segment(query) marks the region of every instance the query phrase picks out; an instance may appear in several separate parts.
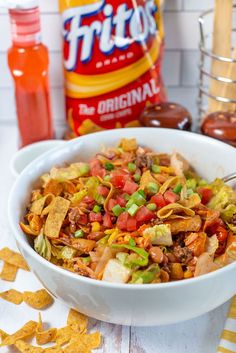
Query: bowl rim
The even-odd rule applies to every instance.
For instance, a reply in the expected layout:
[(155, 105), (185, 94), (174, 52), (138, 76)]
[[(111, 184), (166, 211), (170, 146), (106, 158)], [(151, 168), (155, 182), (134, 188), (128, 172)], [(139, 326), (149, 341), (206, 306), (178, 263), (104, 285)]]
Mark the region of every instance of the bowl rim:
[[(20, 235), (21, 231), (18, 223), (15, 223), (12, 210), (14, 210), (14, 196), (17, 190), (20, 186), (21, 180), (35, 164), (42, 161), (52, 153), (51, 149), (41, 155), (30, 163), (22, 172), (15, 181), (9, 195), (7, 210), (10, 227), (13, 232), (17, 245), (19, 244), (29, 256), (33, 257), (36, 262), (40, 262), (42, 266), (45, 266), (63, 276), (67, 276), (72, 279), (80, 281), (86, 284), (91, 285), (116, 289), (121, 289), (132, 290), (136, 289), (143, 290), (150, 290), (160, 288), (160, 289), (176, 287), (180, 287), (197, 283), (216, 277), (221, 274), (223, 274), (234, 268), (236, 269), (236, 261), (217, 270), (200, 276), (191, 278), (184, 280), (162, 283), (147, 285), (149, 284), (128, 284), (108, 282), (89, 278), (69, 271), (51, 263), (51, 262), (45, 259), (36, 252), (29, 243), (29, 242)], [(152, 133), (159, 131), (172, 135), (179, 134), (186, 136), (192, 135), (195, 139), (208, 141), (209, 142), (227, 149), (232, 152), (234, 150), (236, 154), (235, 148), (219, 140), (214, 139), (210, 137), (198, 134), (194, 132), (185, 131), (163, 128), (149, 128), (146, 127), (142, 128), (131, 128), (127, 129), (131, 134), (137, 132), (148, 129)], [(82, 142), (90, 137), (90, 135), (84, 135), (71, 140), (64, 144), (59, 145), (53, 149), (53, 152), (57, 152), (70, 145), (74, 145), (78, 143), (78, 141)], [(93, 133), (93, 136), (107, 135), (112, 131), (110, 130)], [(124, 132), (124, 129), (115, 129), (116, 134)]]
[[(23, 159), (24, 159), (24, 156), (30, 154), (31, 152), (40, 151), (42, 147), (46, 148), (47, 147), (50, 149), (55, 148), (65, 142), (67, 141), (65, 141), (53, 139), (51, 140), (47, 140), (35, 142), (26, 146), (25, 146), (20, 149), (11, 157), (10, 162), (10, 170), (12, 174), (15, 178), (19, 176), (22, 172), (32, 161), (31, 162), (27, 164), (27, 166), (20, 171), (19, 170), (16, 165), (17, 165), (17, 163)], [(48, 152), (49, 151), (45, 151), (41, 154)], [(35, 159), (38, 158), (37, 156)]]

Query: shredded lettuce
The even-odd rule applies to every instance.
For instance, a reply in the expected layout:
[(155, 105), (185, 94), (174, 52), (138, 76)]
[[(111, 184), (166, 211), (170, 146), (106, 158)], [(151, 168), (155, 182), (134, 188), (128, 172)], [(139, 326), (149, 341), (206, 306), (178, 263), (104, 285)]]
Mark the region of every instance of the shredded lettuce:
[(152, 227), (145, 229), (143, 236), (146, 238), (150, 238), (152, 243), (152, 244), (156, 245), (171, 246), (173, 243), (170, 226), (169, 224), (159, 224), (161, 225), (156, 225)]
[(154, 279), (158, 277), (160, 272), (160, 268), (159, 268), (158, 264), (152, 264), (152, 265), (147, 268), (147, 269), (142, 271), (140, 270), (133, 272), (131, 281), (128, 283), (137, 284), (144, 284), (151, 283)]
[(86, 163), (81, 163), (74, 163), (69, 166), (70, 167), (60, 168), (55, 168), (57, 167), (52, 168), (50, 172), (50, 176), (51, 178), (60, 182), (64, 182), (64, 181), (76, 179), (76, 178), (88, 175), (88, 174), (90, 170), (89, 165)]
[(85, 186), (87, 190), (88, 196), (93, 197), (95, 201), (99, 204), (103, 204), (104, 202), (104, 198), (100, 195), (99, 194), (97, 190), (99, 185), (100, 185), (99, 179), (97, 177), (91, 176), (93, 177), (89, 177), (85, 185)]
[(87, 190), (85, 189), (80, 191), (76, 193), (75, 193), (71, 199), (72, 204), (73, 203), (77, 203), (81, 202), (83, 198), (87, 195)]
[(236, 213), (236, 205), (232, 204), (229, 204), (226, 208), (221, 211), (221, 216), (224, 221), (228, 223), (228, 222), (230, 223), (231, 222), (233, 217)]
[(51, 245), (49, 241), (46, 236), (45, 236), (41, 233), (35, 238), (34, 243), (34, 248), (37, 253), (49, 261), (51, 260)]
[(207, 207), (217, 210), (221, 211), (227, 207), (227, 205), (228, 205), (236, 201), (235, 193), (233, 189), (230, 187), (224, 184), (224, 183), (221, 179), (216, 179), (212, 184), (211, 182), (210, 187), (212, 190), (214, 195), (210, 201)]
[(130, 254), (127, 258), (125, 263), (127, 267), (140, 266), (147, 266), (148, 264), (149, 253), (143, 249), (138, 247), (124, 244), (115, 244), (111, 247), (115, 249), (124, 248), (132, 251), (136, 253), (134, 254)]
[(59, 255), (59, 259), (60, 258), (64, 260), (71, 260), (74, 256), (75, 258), (76, 250), (70, 247), (66, 246), (64, 246), (61, 250)]

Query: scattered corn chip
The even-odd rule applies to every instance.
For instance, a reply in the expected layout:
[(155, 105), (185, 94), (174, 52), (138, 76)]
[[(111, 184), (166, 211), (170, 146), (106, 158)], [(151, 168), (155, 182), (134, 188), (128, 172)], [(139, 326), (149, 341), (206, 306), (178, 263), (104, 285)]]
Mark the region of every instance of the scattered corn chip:
[(29, 271), (29, 268), (22, 255), (6, 247), (0, 250), (0, 259), (12, 265), (14, 265), (27, 271)]
[(9, 335), (5, 338), (3, 340), (0, 346), (5, 346), (15, 344), (15, 342), (19, 340), (23, 340), (28, 338), (34, 335), (37, 326), (37, 322), (33, 321), (29, 321), (20, 329), (13, 334), (11, 335)]
[(66, 353), (92, 353), (91, 350), (88, 350), (84, 347), (80, 347), (79, 345), (79, 348), (76, 342), (71, 344), (70, 344), (66, 347), (64, 348), (63, 352)]
[(3, 268), (1, 274), (0, 273), (0, 278), (3, 280), (10, 281), (14, 281), (18, 270), (18, 267), (14, 265), (7, 263), (9, 262), (4, 262)]
[(71, 338), (73, 333), (74, 333), (71, 327), (67, 326), (62, 328), (61, 328), (57, 330), (57, 332), (55, 340), (57, 345), (61, 346), (69, 342)]
[(44, 351), (44, 349), (40, 347), (35, 347), (22, 340), (17, 340), (14, 345), (16, 346), (18, 350), (22, 353), (43, 353)]
[(43, 331), (43, 322), (42, 324), (41, 314), (39, 314), (39, 321), (36, 330), (36, 341), (38, 345), (43, 345), (50, 342), (55, 341), (57, 330), (56, 328), (51, 328), (47, 330)]
[(10, 289), (10, 290), (3, 292), (0, 293), (0, 297), (5, 300), (15, 304), (17, 305), (21, 304), (23, 300), (23, 296), (22, 293), (14, 289)]
[(8, 334), (4, 331), (0, 329), (0, 335), (1, 343), (7, 336), (8, 338)]
[(44, 353), (63, 353), (63, 349), (59, 346), (51, 346), (53, 347), (46, 348), (44, 349)]
[(23, 294), (23, 299), (25, 303), (32, 307), (36, 309), (43, 309), (47, 307), (53, 303), (53, 299), (49, 293), (44, 289), (42, 289), (35, 292), (25, 291)]
[(88, 334), (84, 334), (74, 333), (71, 338), (70, 343), (72, 344), (76, 344), (78, 347), (83, 348), (88, 350), (95, 349), (99, 347), (101, 343), (101, 336), (100, 332), (93, 332), (95, 333)]
[(73, 329), (71, 330), (77, 331), (80, 333), (86, 333), (87, 331), (88, 322), (88, 318), (84, 315), (73, 309), (70, 309), (67, 320), (67, 325), (71, 327)]

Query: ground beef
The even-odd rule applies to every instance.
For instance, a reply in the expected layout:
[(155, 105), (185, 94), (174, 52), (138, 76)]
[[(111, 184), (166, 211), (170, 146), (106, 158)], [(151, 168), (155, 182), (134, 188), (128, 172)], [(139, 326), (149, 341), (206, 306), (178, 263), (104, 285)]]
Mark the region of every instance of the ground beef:
[(173, 253), (179, 260), (182, 264), (187, 265), (193, 258), (193, 254), (192, 250), (191, 250), (187, 247), (182, 247), (178, 245), (179, 246), (174, 247)]
[(138, 168), (145, 168), (150, 169), (153, 163), (152, 154), (144, 149), (142, 148), (138, 148), (136, 152), (136, 156), (135, 163), (136, 164)]
[(68, 215), (69, 221), (71, 224), (72, 225), (87, 225), (88, 221), (88, 217), (87, 214), (81, 214), (79, 213), (79, 209), (76, 207), (72, 208), (71, 208)]
[(170, 158), (167, 156), (162, 156), (164, 157), (160, 157), (159, 164), (160, 166), (164, 166), (169, 167), (170, 165)]

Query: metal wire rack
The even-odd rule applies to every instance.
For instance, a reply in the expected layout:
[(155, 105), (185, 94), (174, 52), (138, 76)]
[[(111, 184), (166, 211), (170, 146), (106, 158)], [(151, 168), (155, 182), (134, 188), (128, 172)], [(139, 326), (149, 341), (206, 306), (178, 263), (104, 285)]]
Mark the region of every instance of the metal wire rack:
[[(208, 108), (208, 97), (216, 101), (226, 103), (232, 103), (236, 104), (236, 99), (231, 99), (226, 97), (218, 96), (210, 94), (209, 89), (209, 81), (214, 80), (220, 82), (224, 84), (236, 84), (236, 80), (233, 80), (223, 76), (216, 76), (211, 73), (211, 64), (212, 60), (216, 60), (220, 62), (236, 64), (236, 59), (229, 58), (216, 55), (207, 46), (208, 42), (210, 45), (209, 46), (211, 49), (211, 44), (209, 42), (212, 37), (212, 33), (209, 33), (209, 28), (206, 29), (206, 25), (205, 24), (208, 17), (213, 15), (213, 8), (202, 13), (199, 18), (200, 40), (199, 48), (200, 50), (200, 60), (199, 71), (200, 75), (199, 80), (198, 108), (199, 124), (206, 113)], [(236, 12), (236, 5), (233, 6), (233, 11)], [(232, 32), (236, 32), (236, 28), (232, 28)], [(209, 65), (206, 65), (207, 60)]]

